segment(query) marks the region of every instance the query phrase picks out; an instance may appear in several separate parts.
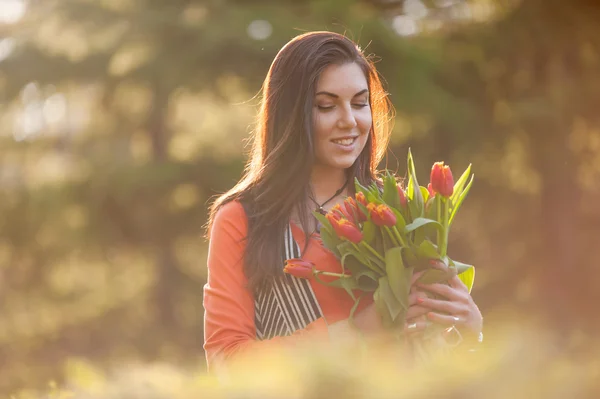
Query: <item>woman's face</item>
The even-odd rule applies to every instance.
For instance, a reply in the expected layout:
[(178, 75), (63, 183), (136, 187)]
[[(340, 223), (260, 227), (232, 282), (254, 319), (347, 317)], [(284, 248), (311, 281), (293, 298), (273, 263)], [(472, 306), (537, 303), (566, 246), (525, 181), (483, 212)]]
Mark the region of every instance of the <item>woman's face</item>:
[(357, 63), (348, 63), (341, 65), (331, 65), (325, 68), (318, 79), (314, 101), (313, 115), (314, 125), (314, 136), (316, 163), (319, 168), (347, 169), (352, 166), (366, 145), (372, 121), (367, 80), (363, 71)]

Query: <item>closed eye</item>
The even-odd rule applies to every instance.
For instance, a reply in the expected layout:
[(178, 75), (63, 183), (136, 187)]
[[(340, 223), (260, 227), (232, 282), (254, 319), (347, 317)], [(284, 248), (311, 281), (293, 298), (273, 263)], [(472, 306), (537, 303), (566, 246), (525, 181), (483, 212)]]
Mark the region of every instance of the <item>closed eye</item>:
[(323, 111), (332, 110), (335, 106), (333, 105), (329, 106), (325, 106), (317, 105), (318, 109)]

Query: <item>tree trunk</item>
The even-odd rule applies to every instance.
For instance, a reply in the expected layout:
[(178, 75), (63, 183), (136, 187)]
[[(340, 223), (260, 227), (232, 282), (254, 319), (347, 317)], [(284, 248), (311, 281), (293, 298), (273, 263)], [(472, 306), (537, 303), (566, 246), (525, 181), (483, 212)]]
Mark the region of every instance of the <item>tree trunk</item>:
[[(177, 265), (172, 246), (172, 237), (164, 234), (162, 226), (167, 219), (165, 206), (166, 200), (162, 197), (164, 193), (160, 193), (156, 203), (159, 209), (156, 210), (154, 227), (159, 230), (155, 233), (157, 249), (156, 254), (156, 283), (153, 300), (158, 322), (164, 332), (176, 328), (177, 322), (174, 306), (174, 293), (177, 288), (177, 277), (175, 272)], [(168, 149), (170, 137), (167, 124), (168, 103), (170, 92), (157, 81), (154, 86), (154, 95), (147, 123), (147, 130), (151, 140), (154, 163), (159, 165), (168, 162)]]

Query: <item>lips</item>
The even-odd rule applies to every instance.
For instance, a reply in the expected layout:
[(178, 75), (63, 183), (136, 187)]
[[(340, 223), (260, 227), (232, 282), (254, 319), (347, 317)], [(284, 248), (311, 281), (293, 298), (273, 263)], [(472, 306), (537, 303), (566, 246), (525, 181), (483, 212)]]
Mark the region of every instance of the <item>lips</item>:
[(359, 136), (347, 136), (349, 137), (344, 137), (336, 139), (331, 140), (333, 143), (341, 145), (345, 145), (347, 146), (353, 144), (356, 139)]

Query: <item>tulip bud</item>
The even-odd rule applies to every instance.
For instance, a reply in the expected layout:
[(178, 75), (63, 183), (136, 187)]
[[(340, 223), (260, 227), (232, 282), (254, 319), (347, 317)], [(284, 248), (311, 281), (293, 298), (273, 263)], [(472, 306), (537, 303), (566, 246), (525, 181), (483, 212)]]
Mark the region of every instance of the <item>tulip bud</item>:
[(352, 213), (353, 212), (348, 212), (347, 208), (344, 206), (343, 208), (340, 204), (336, 204), (332, 209), (331, 212), (334, 213), (338, 214), (341, 218), (344, 218), (350, 221), (355, 224), (355, 219)]
[(427, 189), (429, 193), (430, 198), (434, 197), (436, 193), (435, 192), (432, 187), (431, 183), (429, 183), (427, 187)]
[(395, 226), (397, 220), (396, 216), (392, 210), (388, 206), (384, 204), (377, 205), (373, 203), (369, 203), (367, 207), (372, 220), (375, 225), (380, 226), (386, 226), (390, 227)]
[(352, 221), (356, 224), (356, 221), (363, 222), (367, 220), (367, 216), (358, 205), (355, 199), (350, 197), (345, 200), (344, 205), (347, 213), (350, 217), (347, 218)]
[(297, 258), (288, 259), (284, 268), (283, 272), (289, 274), (298, 278), (311, 279), (315, 271), (315, 265), (311, 262), (307, 261)]
[(356, 198), (357, 202), (361, 204), (366, 207), (368, 204), (367, 200), (364, 193), (363, 192), (359, 192), (356, 194)]
[(407, 202), (407, 198), (405, 193), (401, 186), (402, 185), (397, 185), (398, 195), (399, 193), (400, 202), (402, 206), (406, 206)]
[(339, 220), (335, 220), (335, 223), (331, 223), (335, 232), (340, 238), (345, 239), (353, 243), (357, 244), (361, 242), (363, 238), (362, 232), (354, 224), (344, 218)]
[(336, 212), (331, 212), (331, 211), (327, 213), (325, 215), (328, 221), (333, 225), (334, 225), (342, 218), (340, 214)]
[(446, 165), (442, 162), (436, 162), (433, 166), (431, 172), (430, 180), (433, 191), (440, 194), (444, 197), (448, 198), (453, 194), (454, 180), (449, 166)]

